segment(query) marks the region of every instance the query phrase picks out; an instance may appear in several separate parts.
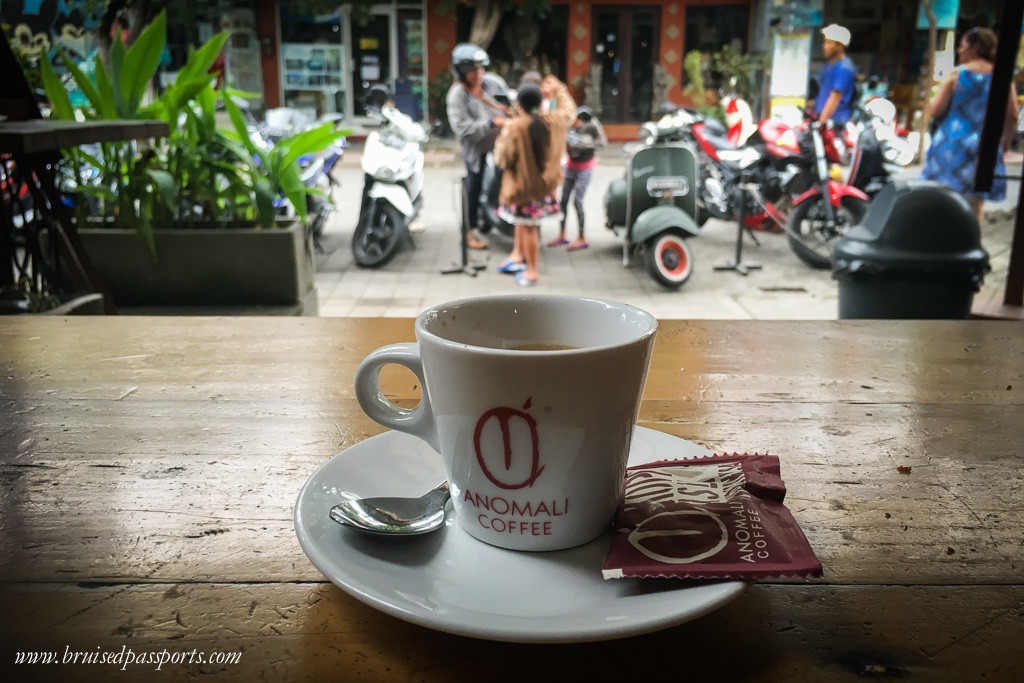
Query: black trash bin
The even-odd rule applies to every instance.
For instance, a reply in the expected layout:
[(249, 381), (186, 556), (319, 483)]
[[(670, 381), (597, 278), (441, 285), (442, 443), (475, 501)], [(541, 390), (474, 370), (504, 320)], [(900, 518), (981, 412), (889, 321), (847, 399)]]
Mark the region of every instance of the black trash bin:
[(987, 252), (981, 247), (979, 226), (973, 210), (962, 196), (943, 185), (931, 181), (905, 180), (891, 183), (876, 196), (862, 220), (833, 246), (833, 278), (838, 281), (839, 318), (930, 319), (963, 319), (969, 316), (973, 299), (989, 267)]

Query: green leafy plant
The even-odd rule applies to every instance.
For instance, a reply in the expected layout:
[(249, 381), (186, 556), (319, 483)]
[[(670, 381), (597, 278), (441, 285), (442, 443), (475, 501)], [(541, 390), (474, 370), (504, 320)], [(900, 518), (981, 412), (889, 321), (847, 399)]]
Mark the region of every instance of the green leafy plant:
[(696, 49), (687, 53), (684, 57), (684, 69), (689, 83), (683, 89), (683, 94), (691, 100), (695, 109), (704, 116), (724, 120), (724, 112), (720, 106), (708, 101), (704, 77), (704, 54)]
[[(109, 62), (104, 62), (98, 54), (95, 58), (93, 80), (59, 48), (58, 55), (88, 102), (88, 107), (76, 111), (47, 57), (40, 64), (44, 87), (55, 117), (65, 119), (165, 120), (172, 132), (168, 138), (149, 146), (133, 141), (104, 142), (91, 152), (81, 149), (65, 150), (68, 174), (77, 176), (76, 189), (80, 196), (80, 209), (88, 204), (92, 212), (111, 217), (115, 226), (135, 229), (155, 256), (153, 221), (174, 216), (188, 178), (175, 173), (167, 153), (186, 148), (201, 158), (205, 151), (198, 148), (201, 141), (187, 136), (194, 130), (178, 124), (183, 111), (198, 94), (210, 86), (209, 69), (227, 38), (226, 32), (216, 35), (199, 50), (193, 51), (177, 78), (159, 98), (148, 104), (143, 104), (166, 42), (166, 15), (162, 11), (128, 50), (118, 37), (109, 53)], [(99, 171), (99, 182), (84, 183), (79, 172), (84, 164)]]
[(301, 220), (306, 221), (306, 196), (320, 192), (303, 185), (298, 161), (302, 156), (319, 152), (342, 137), (352, 132), (347, 130), (341, 131), (336, 130), (333, 123), (325, 123), (315, 128), (299, 132), (275, 141), (270, 149), (263, 148), (253, 142), (243, 115), (238, 107), (231, 98), (226, 98), (224, 102), (234, 128), (233, 135), (235, 142), (243, 146), (247, 153), (242, 157), (245, 161), (244, 168), (248, 173), (258, 209), (261, 223), (273, 216), (273, 201), (278, 190), (286, 197)]
[(756, 78), (759, 72), (768, 68), (770, 61), (767, 55), (753, 55), (745, 54), (734, 49), (730, 45), (726, 45), (712, 55), (712, 63), (714, 70), (722, 74), (731, 88), (740, 96), (748, 100), (754, 99), (757, 85)]
[(684, 57), (684, 70), (687, 76), (687, 84), (683, 89), (684, 94), (692, 100), (696, 106), (700, 106), (704, 105), (706, 101), (704, 80), (703, 73), (703, 53), (694, 50), (687, 53)]
[[(210, 83), (195, 95), (190, 106), (182, 107), (177, 117), (179, 129), (169, 136), (164, 145), (162, 158), (171, 177), (181, 179), (180, 184), (174, 186), (176, 193), (170, 204), (161, 204), (157, 207), (160, 211), (170, 209), (169, 213), (161, 215), (162, 223), (172, 222), (187, 225), (195, 225), (211, 221), (230, 222), (252, 217), (253, 207), (251, 186), (239, 159), (244, 159), (245, 152), (217, 122), (217, 103), (220, 97)], [(272, 216), (268, 216), (267, 225), (272, 223)]]
[[(155, 258), (154, 224), (191, 227), (215, 221), (224, 226), (255, 219), (263, 227), (272, 227), (277, 217), (276, 196), (286, 197), (302, 220), (306, 220), (306, 193), (317, 191), (303, 187), (297, 161), (302, 154), (317, 153), (349, 133), (328, 125), (280, 141), (269, 151), (254, 147), (242, 116), (231, 98), (214, 89), (209, 71), (229, 35), (222, 31), (190, 54), (176, 78), (161, 94), (146, 102), (166, 41), (166, 14), (162, 11), (127, 50), (118, 37), (110, 51), (108, 63), (96, 56), (93, 81), (63, 51), (58, 54), (89, 104), (81, 111), (75, 109), (48, 59), (41, 63), (42, 80), (56, 118), (163, 120), (169, 125), (169, 135), (148, 145), (133, 141), (106, 142), (91, 150), (66, 150), (69, 173), (76, 176), (83, 167), (99, 170), (100, 182), (88, 183), (76, 178), (82, 206), (88, 205), (91, 213), (111, 217), (115, 226), (136, 229)], [(217, 113), (220, 102), (227, 108), (233, 125), (229, 128), (218, 127)]]

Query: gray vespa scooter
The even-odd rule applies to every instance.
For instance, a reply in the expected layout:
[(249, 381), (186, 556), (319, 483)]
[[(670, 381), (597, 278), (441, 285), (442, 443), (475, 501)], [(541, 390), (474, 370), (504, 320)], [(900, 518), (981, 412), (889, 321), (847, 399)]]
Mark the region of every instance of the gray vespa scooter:
[(652, 278), (668, 289), (679, 289), (693, 273), (693, 259), (686, 239), (700, 233), (696, 223), (697, 155), (688, 144), (676, 142), (657, 142), (656, 138), (631, 153), (627, 161), (625, 177), (612, 181), (605, 195), (606, 226), (623, 239), (623, 265), (628, 267), (631, 251), (639, 254)]

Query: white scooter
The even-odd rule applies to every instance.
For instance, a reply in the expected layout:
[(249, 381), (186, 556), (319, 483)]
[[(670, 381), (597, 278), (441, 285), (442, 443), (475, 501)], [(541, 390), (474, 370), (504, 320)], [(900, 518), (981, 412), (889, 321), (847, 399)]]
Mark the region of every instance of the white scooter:
[(390, 104), (390, 96), (382, 86), (373, 86), (381, 90), (367, 94), (367, 114), (380, 121), (380, 128), (367, 135), (362, 162), (365, 179), (358, 222), (352, 240), (352, 249), (355, 262), (361, 267), (381, 267), (392, 259), (408, 236), (410, 225), (418, 216), (422, 203), (424, 157), (422, 145), (429, 138), (424, 128)]

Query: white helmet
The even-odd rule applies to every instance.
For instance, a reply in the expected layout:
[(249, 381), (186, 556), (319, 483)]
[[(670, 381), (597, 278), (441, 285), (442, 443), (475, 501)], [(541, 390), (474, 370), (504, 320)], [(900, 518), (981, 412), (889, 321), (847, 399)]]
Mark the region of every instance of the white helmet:
[(824, 38), (830, 40), (840, 43), (845, 46), (849, 45), (851, 38), (851, 32), (845, 27), (836, 24), (832, 24), (822, 29), (821, 32)]

